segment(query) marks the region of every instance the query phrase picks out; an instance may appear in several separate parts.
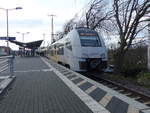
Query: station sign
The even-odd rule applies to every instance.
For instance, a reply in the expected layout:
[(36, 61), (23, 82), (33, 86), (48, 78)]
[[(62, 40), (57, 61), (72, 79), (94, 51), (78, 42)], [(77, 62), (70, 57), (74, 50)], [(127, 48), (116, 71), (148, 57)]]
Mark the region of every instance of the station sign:
[(16, 40), (16, 37), (0, 37), (0, 40)]

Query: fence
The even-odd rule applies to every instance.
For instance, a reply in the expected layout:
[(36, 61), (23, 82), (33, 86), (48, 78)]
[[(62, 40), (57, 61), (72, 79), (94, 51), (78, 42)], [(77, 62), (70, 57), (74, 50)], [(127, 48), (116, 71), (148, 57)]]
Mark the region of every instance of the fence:
[(0, 57), (0, 75), (5, 76), (5, 75), (9, 76), (13, 76), (14, 74), (14, 62), (13, 64), (14, 57), (12, 56), (4, 56)]

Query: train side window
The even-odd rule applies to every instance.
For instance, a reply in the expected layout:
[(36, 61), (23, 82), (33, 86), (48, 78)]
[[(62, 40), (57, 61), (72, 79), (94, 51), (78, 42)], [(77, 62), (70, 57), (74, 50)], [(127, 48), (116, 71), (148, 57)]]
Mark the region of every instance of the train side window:
[(59, 47), (58, 51), (58, 55), (64, 55), (64, 48), (63, 47)]
[(54, 56), (53, 51), (54, 50), (50, 50), (51, 57), (52, 56)]

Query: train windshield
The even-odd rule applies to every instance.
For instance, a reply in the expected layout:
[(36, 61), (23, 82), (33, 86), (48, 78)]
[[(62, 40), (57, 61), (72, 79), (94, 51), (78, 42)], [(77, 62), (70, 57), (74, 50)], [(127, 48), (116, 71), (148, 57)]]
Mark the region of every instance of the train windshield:
[(81, 46), (88, 47), (100, 47), (101, 45), (101, 44), (98, 33), (96, 31), (88, 29), (89, 28), (81, 28), (77, 30), (79, 34), (80, 38)]
[(100, 47), (101, 46), (100, 41), (98, 37), (99, 36), (80, 36), (81, 46), (88, 47)]

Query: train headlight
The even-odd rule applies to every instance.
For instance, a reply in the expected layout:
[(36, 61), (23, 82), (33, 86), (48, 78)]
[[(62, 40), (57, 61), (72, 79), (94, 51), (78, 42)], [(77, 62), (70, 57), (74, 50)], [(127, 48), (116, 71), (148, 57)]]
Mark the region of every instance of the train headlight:
[(105, 54), (103, 54), (105, 53), (101, 54), (101, 58), (105, 58)]

